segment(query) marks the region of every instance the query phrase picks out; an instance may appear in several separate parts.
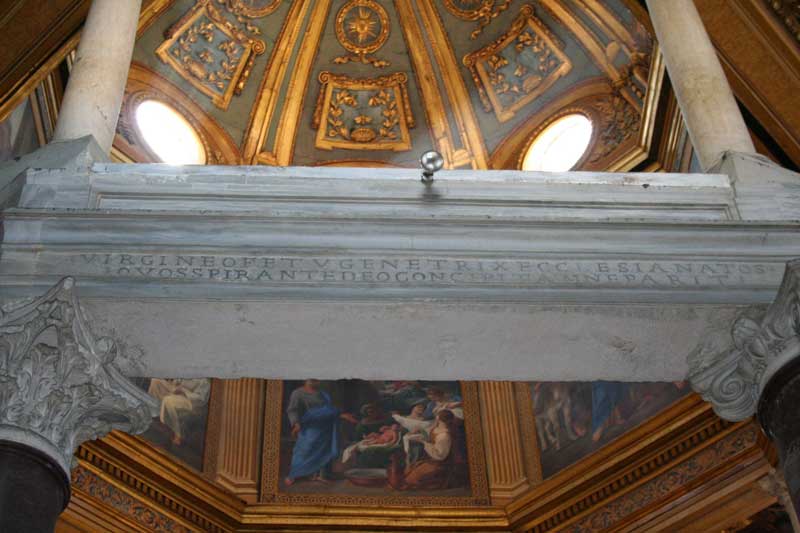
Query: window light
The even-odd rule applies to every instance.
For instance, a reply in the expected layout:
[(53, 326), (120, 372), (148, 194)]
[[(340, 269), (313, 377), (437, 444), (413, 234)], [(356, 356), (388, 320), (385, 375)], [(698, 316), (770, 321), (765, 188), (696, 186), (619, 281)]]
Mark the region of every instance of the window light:
[(156, 100), (144, 100), (137, 107), (135, 111), (137, 127), (142, 137), (151, 151), (163, 162), (174, 165), (195, 164), (204, 164), (206, 160), (206, 154), (201, 142), (195, 130), (182, 115), (169, 105)]
[(559, 118), (545, 128), (533, 141), (525, 154), (522, 164), (522, 170), (559, 172), (571, 170), (578, 162), (584, 154), (590, 143), (592, 134), (592, 123), (584, 114), (575, 113)]

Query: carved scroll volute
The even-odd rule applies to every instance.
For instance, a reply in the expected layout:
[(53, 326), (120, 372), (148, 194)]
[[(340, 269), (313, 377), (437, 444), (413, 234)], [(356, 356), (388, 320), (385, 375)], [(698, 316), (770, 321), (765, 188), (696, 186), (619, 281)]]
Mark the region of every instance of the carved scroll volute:
[(743, 420), (754, 414), (761, 391), (774, 372), (788, 362), (800, 355), (800, 259), (787, 263), (783, 280), (775, 300), (761, 317), (750, 311), (750, 316), (742, 316), (735, 321), (731, 331), (730, 346), (720, 349), (709, 344), (699, 347), (689, 357), (689, 379), (695, 391), (712, 404), (716, 413), (724, 419), (735, 421)]
[(64, 278), (42, 297), (22, 304), (10, 305), (0, 311), (0, 440), (9, 440), (34, 447), (50, 456), (68, 473), (75, 448), (83, 442), (100, 437), (116, 428), (133, 434), (145, 431), (158, 411), (156, 402), (122, 375), (116, 366), (117, 344), (109, 338), (95, 338), (89, 329), (77, 299), (72, 278)]

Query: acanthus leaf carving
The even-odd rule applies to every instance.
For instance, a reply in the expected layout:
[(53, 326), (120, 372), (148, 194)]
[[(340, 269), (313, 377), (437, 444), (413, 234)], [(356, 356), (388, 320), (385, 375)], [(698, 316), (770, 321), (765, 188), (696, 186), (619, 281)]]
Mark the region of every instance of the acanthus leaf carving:
[(117, 429), (132, 433), (141, 433), (149, 427), (153, 416), (158, 415), (158, 404), (121, 374), (114, 360), (119, 357), (118, 344), (110, 338), (96, 337), (90, 331), (74, 290), (74, 279), (64, 278), (43, 296), (34, 300), (10, 305), (0, 311), (0, 439), (9, 440), (36, 447), (54, 459), (68, 473), (75, 448), (83, 442), (95, 439)]
[(754, 414), (761, 391), (773, 373), (790, 360), (800, 356), (800, 259), (787, 263), (785, 274), (776, 299), (763, 314), (740, 316), (733, 324), (728, 346), (721, 349), (708, 346), (698, 347), (689, 357), (689, 380), (694, 390), (713, 405), (715, 412), (723, 418), (733, 421), (743, 420)]

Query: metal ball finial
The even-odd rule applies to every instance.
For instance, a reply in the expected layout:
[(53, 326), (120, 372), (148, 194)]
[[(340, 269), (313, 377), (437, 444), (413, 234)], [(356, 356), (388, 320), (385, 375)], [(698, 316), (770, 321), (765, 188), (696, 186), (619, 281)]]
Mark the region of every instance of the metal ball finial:
[(421, 179), (424, 183), (429, 183), (433, 181), (434, 173), (442, 169), (444, 165), (444, 158), (440, 153), (434, 150), (430, 150), (423, 153), (420, 158), (420, 164), (423, 169)]

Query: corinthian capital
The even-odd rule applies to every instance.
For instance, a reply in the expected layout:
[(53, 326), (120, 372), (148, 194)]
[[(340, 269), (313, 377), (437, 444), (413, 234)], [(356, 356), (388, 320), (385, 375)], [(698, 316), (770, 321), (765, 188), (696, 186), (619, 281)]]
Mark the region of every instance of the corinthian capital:
[(729, 345), (723, 349), (700, 347), (689, 356), (689, 379), (694, 390), (713, 405), (715, 412), (723, 418), (733, 421), (742, 420), (754, 414), (762, 390), (772, 375), (785, 364), (800, 355), (800, 260), (794, 260), (787, 263), (783, 280), (775, 300), (764, 313), (739, 317), (733, 325)]
[(29, 445), (47, 454), (68, 473), (74, 451), (82, 442), (100, 437), (115, 429), (137, 434), (146, 430), (157, 410), (154, 400), (124, 377), (116, 366), (117, 344), (109, 338), (95, 338), (90, 331), (76, 297), (73, 278), (64, 278), (43, 296), (33, 301), (0, 309), (0, 439)]

